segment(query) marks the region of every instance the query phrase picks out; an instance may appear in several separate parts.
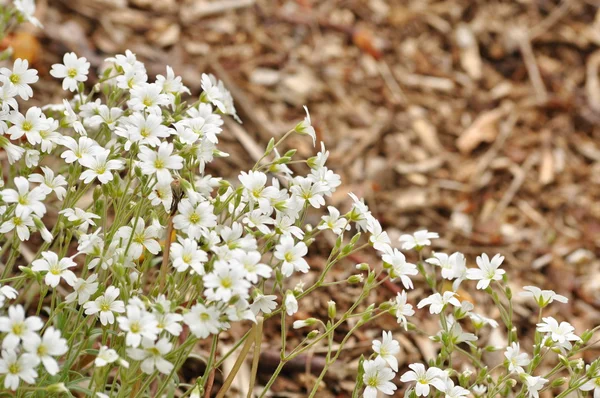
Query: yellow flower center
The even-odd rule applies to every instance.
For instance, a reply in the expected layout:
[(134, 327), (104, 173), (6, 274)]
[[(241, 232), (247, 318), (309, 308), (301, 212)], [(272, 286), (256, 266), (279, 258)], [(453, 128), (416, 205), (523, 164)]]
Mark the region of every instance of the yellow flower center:
[(67, 76), (70, 78), (75, 78), (77, 75), (78, 74), (77, 69), (73, 68), (69, 68), (67, 72)]
[(141, 329), (141, 328), (138, 322), (135, 322), (130, 325), (130, 331), (133, 333), (139, 333)]
[(196, 213), (194, 213), (190, 216), (189, 221), (194, 224), (195, 224), (199, 222), (200, 220), (200, 216)]
[(9, 78), (10, 82), (14, 84), (18, 84), (19, 83), (21, 79), (19, 75), (12, 73)]
[(19, 374), (20, 372), (20, 367), (18, 363), (14, 363), (10, 365), (9, 364), (8, 370), (10, 374)]
[(22, 124), (22, 130), (26, 131), (30, 131), (32, 129), (33, 125), (31, 122), (26, 120)]
[(25, 329), (25, 325), (22, 323), (15, 323), (12, 327), (12, 334), (19, 336), (24, 333)]
[(163, 169), (165, 165), (163, 160), (159, 159), (157, 159), (156, 161), (155, 159), (154, 165), (156, 169)]

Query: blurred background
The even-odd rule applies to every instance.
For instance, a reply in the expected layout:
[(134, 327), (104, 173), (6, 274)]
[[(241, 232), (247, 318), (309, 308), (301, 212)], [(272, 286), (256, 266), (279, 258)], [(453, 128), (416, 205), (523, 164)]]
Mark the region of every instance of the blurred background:
[[(476, 255), (502, 253), (516, 293), (525, 284), (554, 290), (571, 298), (566, 307), (558, 307), (579, 332), (600, 322), (600, 139), (600, 2), (589, 0), (449, 0), (437, 1), (415, 0), (223, 0), (219, 1), (137, 0), (39, 0), (37, 15), (45, 29), (25, 26), (2, 45), (14, 47), (16, 57), (29, 58), (43, 77), (35, 88), (37, 102), (59, 101), (59, 83), (49, 77), (50, 66), (70, 50), (88, 59), (96, 71), (105, 57), (131, 49), (153, 75), (163, 73), (168, 63), (195, 94), (199, 93), (201, 72), (214, 73), (231, 91), (243, 125), (228, 121), (219, 147), (232, 156), (218, 161), (208, 172), (231, 177), (252, 166), (271, 137), (282, 135), (304, 117), (303, 105), (308, 105), (318, 138), (331, 152), (329, 166), (342, 176), (343, 184), (331, 200), (334, 205), (348, 206), (348, 191), (361, 195), (392, 236), (425, 228), (441, 234), (433, 249), (464, 252), (472, 263)], [(349, 396), (359, 354), (369, 351), (371, 339), (381, 334), (380, 329), (361, 331), (345, 355), (345, 364), (327, 381), (321, 396)], [(304, 358), (272, 388), (282, 396), (302, 396), (314, 377), (306, 366), (318, 371), (318, 351), (313, 358)], [(436, 348), (428, 340), (404, 336), (391, 317), (378, 323), (378, 327), (392, 329), (403, 347), (401, 365), (430, 357)], [(325, 308), (328, 299), (344, 302), (348, 293), (331, 290), (315, 301), (314, 308)], [(315, 153), (309, 140), (298, 136), (293, 143), (303, 157)], [(517, 296), (517, 312), (529, 324), (532, 310)], [(394, 298), (396, 286), (387, 284), (378, 295)], [(311, 253), (311, 266), (317, 270), (322, 261), (317, 253)], [(188, 365), (190, 380), (196, 376), (200, 363)], [(353, 273), (351, 264), (339, 277)], [(268, 372), (268, 346), (263, 361)], [(278, 330), (265, 331), (277, 337)], [(418, 289), (410, 297), (419, 298)]]

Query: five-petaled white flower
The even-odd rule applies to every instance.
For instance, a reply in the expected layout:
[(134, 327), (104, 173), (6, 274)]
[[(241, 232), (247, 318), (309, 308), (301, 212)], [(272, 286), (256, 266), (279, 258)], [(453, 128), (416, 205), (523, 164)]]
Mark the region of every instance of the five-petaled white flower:
[(63, 59), (63, 64), (53, 64), (50, 73), (55, 78), (64, 79), (62, 85), (63, 90), (68, 90), (72, 92), (76, 91), (78, 83), (87, 81), (87, 77), (90, 65), (90, 64), (85, 57), (78, 58), (74, 52), (64, 54)]
[(49, 286), (54, 288), (59, 284), (62, 277), (70, 286), (74, 285), (77, 279), (76, 275), (68, 268), (76, 267), (76, 263), (69, 257), (65, 257), (59, 260), (58, 256), (56, 253), (49, 251), (41, 252), (43, 259), (39, 259), (32, 262), (32, 271), (39, 272), (46, 272), (45, 279), (45, 283)]
[(29, 64), (27, 60), (18, 58), (14, 62), (12, 71), (6, 67), (0, 68), (0, 80), (9, 85), (16, 88), (18, 95), (24, 100), (28, 100), (33, 94), (33, 90), (29, 85), (37, 82), (39, 79), (37, 70), (33, 69), (28, 69)]
[(505, 270), (499, 268), (505, 258), (499, 254), (497, 254), (490, 260), (487, 254), (483, 253), (482, 255), (477, 257), (476, 262), (479, 268), (473, 269), (468, 269), (466, 275), (469, 280), (478, 280), (477, 289), (483, 290), (488, 288), (489, 284), (493, 281), (499, 281), (505, 273)]
[(427, 370), (424, 365), (420, 363), (414, 363), (407, 366), (412, 370), (405, 373), (401, 376), (400, 381), (405, 383), (408, 382), (416, 381), (415, 392), (417, 396), (428, 396), (430, 392), (430, 386), (433, 386), (440, 391), (444, 391), (446, 387), (445, 381), (447, 377), (446, 373), (437, 367), (431, 367)]
[(21, 380), (29, 384), (34, 384), (38, 374), (35, 369), (39, 363), (39, 360), (34, 355), (26, 353), (18, 356), (16, 351), (12, 350), (3, 350), (0, 359), (0, 374), (5, 374), (4, 385), (7, 388), (16, 391), (19, 386)]
[(118, 316), (117, 321), (121, 330), (127, 333), (126, 336), (126, 345), (130, 347), (137, 348), (140, 344), (143, 338), (147, 338), (153, 341), (155, 340), (159, 332), (157, 325), (158, 323), (154, 315), (142, 309), (135, 305), (127, 305), (126, 312), (127, 316)]
[(113, 180), (112, 170), (118, 170), (122, 168), (124, 164), (123, 160), (117, 159), (107, 160), (110, 153), (108, 149), (92, 157), (86, 158), (80, 160), (80, 164), (88, 169), (84, 171), (80, 176), (80, 180), (83, 180), (87, 184), (91, 183), (96, 177), (103, 185)]
[(554, 301), (557, 301), (563, 303), (567, 303), (568, 299), (564, 296), (557, 294), (551, 290), (543, 290), (537, 287), (533, 286), (526, 286), (523, 288), (524, 292), (519, 295), (526, 297), (533, 297), (536, 302), (541, 309), (545, 307)]
[(173, 143), (162, 142), (156, 151), (153, 150), (145, 146), (141, 146), (138, 156), (140, 160), (140, 167), (143, 174), (150, 175), (156, 175), (158, 184), (169, 184), (172, 182), (173, 178), (171, 174), (171, 170), (178, 170), (183, 168), (183, 158), (178, 155), (173, 155)]
[(173, 344), (166, 338), (163, 337), (155, 343), (154, 339), (144, 338), (142, 341), (142, 348), (128, 348), (126, 351), (128, 356), (133, 359), (141, 362), (141, 370), (147, 374), (152, 374), (155, 369), (164, 374), (169, 374), (175, 365), (163, 358), (171, 352)]
[(508, 368), (509, 372), (523, 373), (524, 371), (523, 366), (527, 366), (530, 362), (530, 360), (527, 353), (520, 353), (520, 345), (518, 342), (514, 342), (506, 348), (504, 355), (508, 362)]
[(394, 372), (398, 372), (398, 361), (396, 356), (400, 351), (400, 346), (398, 341), (394, 340), (391, 332), (382, 331), (382, 341), (374, 340), (372, 347), (373, 351), (387, 363)]
[(93, 301), (89, 301), (84, 304), (85, 312), (86, 315), (93, 315), (99, 312), (100, 320), (102, 325), (113, 324), (115, 319), (113, 312), (117, 313), (121, 313), (125, 312), (125, 307), (123, 301), (117, 299), (120, 293), (120, 289), (113, 286), (109, 286), (104, 293)]
[(293, 271), (299, 271), (305, 274), (309, 269), (309, 265), (303, 257), (307, 254), (308, 250), (306, 244), (303, 242), (294, 243), (293, 237), (289, 235), (285, 235), (281, 237), (280, 242), (275, 248), (274, 257), (282, 261), (281, 271), (284, 276), (288, 277), (292, 275)]
[(421, 300), (416, 307), (420, 309), (428, 305), (430, 306), (429, 310), (431, 314), (439, 314), (444, 308), (447, 304), (451, 304), (456, 307), (460, 307), (461, 305), (459, 300), (455, 297), (456, 293), (451, 291), (447, 291), (442, 294), (438, 293), (433, 294), (426, 298)]
[(378, 357), (374, 360), (367, 360), (363, 362), (363, 381), (365, 386), (364, 397), (367, 398), (376, 398), (378, 394), (378, 391), (386, 395), (393, 395), (395, 390), (397, 389), (396, 385), (391, 381), (395, 375), (394, 371), (387, 367), (385, 361), (380, 357)]
[(43, 322), (39, 317), (35, 316), (25, 317), (25, 313), (24, 308), (20, 305), (9, 306), (8, 316), (0, 317), (0, 332), (8, 333), (4, 337), (2, 344), (2, 349), (14, 350), (22, 340), (24, 345), (29, 345), (33, 343), (38, 331), (43, 327)]
[(295, 127), (294, 130), (298, 133), (302, 135), (307, 135), (311, 137), (313, 141), (313, 146), (316, 146), (316, 135), (314, 127), (312, 126), (311, 119), (308, 109), (305, 105), (304, 109), (306, 113), (306, 116), (303, 121), (299, 122)]
[(404, 234), (400, 236), (399, 240), (402, 244), (401, 248), (404, 250), (410, 250), (416, 247), (419, 251), (422, 247), (431, 245), (431, 239), (435, 239), (439, 237), (438, 233), (432, 232), (425, 230), (420, 230), (411, 235), (409, 234)]
[(59, 371), (59, 366), (55, 358), (64, 355), (68, 350), (67, 340), (61, 337), (61, 332), (50, 326), (44, 333), (42, 337), (35, 335), (31, 342), (24, 346), (25, 350), (37, 358), (44, 366), (47, 372), (51, 375), (56, 375)]
[(527, 389), (528, 397), (531, 398), (539, 398), (539, 391), (544, 388), (544, 386), (549, 380), (539, 376), (524, 375), (524, 383)]

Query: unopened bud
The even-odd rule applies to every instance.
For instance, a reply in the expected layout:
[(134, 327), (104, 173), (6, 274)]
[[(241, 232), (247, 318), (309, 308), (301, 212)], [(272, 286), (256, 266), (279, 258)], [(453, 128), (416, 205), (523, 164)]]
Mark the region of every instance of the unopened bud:
[(50, 393), (58, 394), (59, 393), (68, 393), (69, 391), (66, 387), (64, 383), (60, 382), (62, 383), (56, 383), (46, 387), (46, 391)]
[(551, 383), (551, 387), (554, 388), (558, 387), (564, 384), (565, 384), (566, 380), (564, 377), (561, 377), (556, 379)]
[(319, 334), (320, 332), (318, 330), (314, 330), (312, 331), (307, 335), (307, 339), (312, 339), (316, 338)]
[(356, 265), (356, 269), (362, 271), (370, 271), (370, 268), (368, 263), (361, 263)]
[(361, 274), (357, 274), (355, 275), (351, 275), (347, 280), (348, 283), (351, 284), (355, 284), (362, 283), (364, 279), (364, 276)]
[(334, 319), (336, 316), (336, 304), (335, 302), (330, 300), (329, 302), (328, 300), (328, 314), (329, 318)]

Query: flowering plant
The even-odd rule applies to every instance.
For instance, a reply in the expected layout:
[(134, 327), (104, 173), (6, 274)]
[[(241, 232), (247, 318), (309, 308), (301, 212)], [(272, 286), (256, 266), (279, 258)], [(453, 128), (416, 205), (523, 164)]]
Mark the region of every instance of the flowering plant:
[[(174, 396), (176, 388), (195, 398), (210, 393), (215, 372), (232, 354), (239, 357), (218, 392), (219, 398), (227, 394), (237, 371), (254, 346), (249, 396), (254, 392), (264, 322), (277, 318), (281, 332), (280, 363), (258, 396), (265, 397), (286, 363), (318, 345), (326, 345), (325, 365), (308, 396), (316, 396), (320, 383), (357, 329), (380, 317), (393, 315), (404, 332), (425, 334), (440, 347), (428, 364), (414, 363), (398, 378), (400, 345), (389, 331), (373, 342), (373, 355), (360, 361), (353, 396), (375, 397), (378, 391), (391, 396), (403, 382), (407, 396), (538, 396), (539, 391), (562, 388), (559, 398), (576, 391), (592, 391), (600, 397), (600, 361), (585, 364), (577, 355), (588, 348), (597, 327), (578, 336), (571, 325), (543, 315), (543, 309), (553, 301), (567, 302), (563, 296), (531, 286), (523, 290), (540, 309), (531, 355), (525, 351), (513, 322), (512, 294), (501, 255), (477, 257), (477, 268), (468, 268), (464, 254), (425, 253), (438, 234), (426, 231), (403, 235), (397, 248), (363, 201), (351, 194), (352, 205), (345, 213), (331, 205), (315, 226), (308, 222), (307, 214), (323, 207), (342, 182), (326, 165), (329, 153), (322, 143), (317, 155), (306, 160), (294, 159), (295, 149), (280, 153), (288, 137), (296, 133), (317, 140), (309, 115), (280, 138), (271, 140), (259, 162), (232, 182), (205, 173), (214, 158), (229, 156), (217, 148), (225, 117), (237, 117), (231, 95), (213, 75), (201, 75), (203, 93), (194, 102), (186, 102), (191, 93), (169, 67), (151, 83), (143, 64), (129, 51), (106, 60), (96, 84), (86, 90), (90, 63), (70, 52), (50, 71), (70, 97), (59, 104), (23, 109), (15, 99), (28, 100), (39, 77), (26, 60), (16, 59), (11, 67), (0, 68), (0, 144), (6, 160), (0, 192), (0, 238), (2, 266), (0, 277), (0, 384), (18, 396), (45, 396), (49, 393), (96, 397)], [(328, 301), (326, 319), (308, 318), (288, 323), (308, 296), (321, 287), (361, 285), (360, 293), (346, 309)], [(499, 322), (474, 312), (474, 304), (458, 296), (460, 287), (472, 281), (492, 298), (506, 329), (505, 347), (477, 345), (485, 328), (497, 328)], [(305, 256), (320, 235), (333, 238), (327, 260), (312, 283), (291, 284), (291, 279), (312, 269)], [(201, 340), (211, 341), (204, 372), (191, 384), (181, 383), (176, 375)], [(408, 293), (418, 281), (433, 293), (416, 304), (440, 320), (437, 330), (426, 330), (418, 322)], [(332, 268), (346, 264), (357, 252), (371, 248), (381, 260), (376, 266), (358, 263), (356, 273), (342, 280), (332, 279)], [(5, 27), (26, 19), (36, 24), (33, 1), (22, 0), (3, 10)], [(388, 281), (399, 281), (404, 289), (392, 301), (372, 302), (372, 292)], [(241, 325), (246, 333), (225, 354), (217, 351), (220, 335), (234, 325)], [(292, 347), (286, 342), (288, 328), (310, 328), (303, 341)], [(503, 350), (505, 359), (490, 368), (484, 353)], [(543, 360), (557, 363), (548, 373), (537, 372)], [(40, 242), (35, 254), (28, 249), (28, 241)], [(463, 370), (454, 367), (458, 357), (467, 361)], [(413, 265), (400, 250), (417, 255)], [(333, 337), (342, 330), (347, 330), (339, 344)]]

